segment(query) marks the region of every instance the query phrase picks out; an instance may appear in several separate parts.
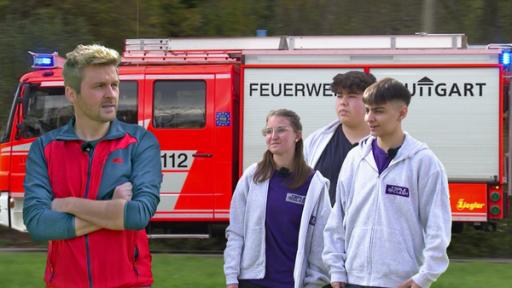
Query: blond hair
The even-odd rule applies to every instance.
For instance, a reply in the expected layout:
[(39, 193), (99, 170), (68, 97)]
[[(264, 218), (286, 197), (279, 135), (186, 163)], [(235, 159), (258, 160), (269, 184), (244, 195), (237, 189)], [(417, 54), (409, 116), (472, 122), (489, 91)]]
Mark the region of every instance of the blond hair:
[(121, 63), (121, 58), (118, 52), (114, 50), (100, 45), (94, 44), (92, 45), (79, 45), (72, 51), (66, 54), (66, 61), (65, 61), (62, 74), (64, 79), (65, 86), (69, 86), (77, 92), (75, 93), (80, 93), (80, 88), (82, 80), (82, 72), (85, 67), (92, 65), (113, 65), (117, 67)]

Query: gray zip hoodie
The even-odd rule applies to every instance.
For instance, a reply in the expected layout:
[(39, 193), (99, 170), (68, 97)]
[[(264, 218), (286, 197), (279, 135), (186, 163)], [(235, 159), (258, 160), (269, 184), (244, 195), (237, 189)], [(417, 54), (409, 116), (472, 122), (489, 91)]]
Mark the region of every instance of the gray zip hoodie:
[(396, 287), (404, 281), (411, 278), (422, 287), (428, 287), (447, 269), (449, 261), (446, 252), (451, 236), (451, 216), (446, 173), (441, 163), (427, 146), (407, 134), (404, 142), (389, 166), (379, 175), (370, 145), (375, 137), (370, 136), (362, 140), (359, 145), (348, 154), (340, 173), (337, 189), (337, 198), (324, 232), (325, 245), (323, 259), (329, 270), (332, 282), (336, 281), (368, 286)]
[[(226, 230), (226, 238), (228, 239), (224, 253), (224, 270), (227, 285), (238, 283), (238, 279), (262, 279), (265, 275), (265, 214), (269, 180), (256, 184), (253, 179), (257, 164), (253, 164), (245, 170), (237, 185), (232, 199), (230, 213), (230, 224)], [(321, 258), (323, 247), (323, 231), (330, 212), (330, 205), (328, 193), (329, 181), (316, 171), (310, 184), (306, 197), (299, 230), (298, 247), (294, 268), (294, 288), (311, 287), (320, 287), (329, 283), (327, 269), (324, 265)]]
[(304, 142), (304, 157), (309, 166), (315, 167), (324, 150), (333, 136), (336, 130), (340, 124), (340, 120), (335, 120), (327, 125), (315, 131), (306, 138)]

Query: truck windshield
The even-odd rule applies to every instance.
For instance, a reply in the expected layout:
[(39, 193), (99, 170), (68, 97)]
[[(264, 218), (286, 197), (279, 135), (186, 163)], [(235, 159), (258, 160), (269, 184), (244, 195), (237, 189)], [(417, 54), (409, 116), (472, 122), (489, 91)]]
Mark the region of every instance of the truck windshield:
[[(37, 137), (43, 134), (59, 127), (67, 123), (74, 115), (72, 107), (66, 98), (64, 92), (64, 87), (49, 87), (31, 86), (29, 94), (25, 115), (23, 123), (21, 127), (19, 135), (23, 138), (28, 138)], [(118, 119), (128, 123), (137, 123), (137, 81), (121, 81), (120, 86), (120, 91), (118, 111)]]
[(65, 97), (64, 92), (64, 87), (47, 87), (31, 86), (27, 103), (25, 118), (21, 126), (20, 135), (23, 138), (28, 138), (37, 137), (62, 125), (69, 121), (73, 114), (72, 106)]

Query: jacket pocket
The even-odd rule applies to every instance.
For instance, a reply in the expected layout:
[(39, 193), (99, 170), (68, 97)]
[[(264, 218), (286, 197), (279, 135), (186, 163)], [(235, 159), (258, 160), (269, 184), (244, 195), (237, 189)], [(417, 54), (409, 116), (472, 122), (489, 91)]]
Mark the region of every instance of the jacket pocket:
[(254, 269), (255, 266), (263, 265), (264, 261), (264, 257), (260, 257), (265, 253), (263, 248), (262, 241), (264, 241), (264, 228), (260, 227), (261, 228), (248, 228), (244, 236), (244, 243), (241, 256), (241, 270), (249, 270)]
[(371, 230), (370, 228), (359, 228), (352, 231), (351, 235), (346, 236), (349, 241), (346, 246), (346, 250), (345, 269), (349, 272), (367, 272), (368, 266), (368, 262), (370, 242)]
[(149, 286), (152, 282), (151, 262), (152, 260), (150, 252), (149, 247), (148, 239), (144, 230), (140, 230), (135, 232), (135, 242), (133, 248), (133, 268), (137, 278), (137, 283), (144, 286), (145, 285)]
[(407, 241), (407, 232), (391, 229), (375, 228), (372, 247), (373, 252), (372, 255), (372, 269), (376, 274), (385, 275), (392, 275), (405, 280), (415, 274), (418, 270), (418, 264), (415, 259), (413, 245), (412, 241)]
[(134, 271), (138, 278), (139, 273), (137, 267), (137, 265), (136, 264), (139, 257), (139, 250), (137, 246), (138, 245), (135, 245), (133, 251), (134, 249), (133, 261), (133, 265)]

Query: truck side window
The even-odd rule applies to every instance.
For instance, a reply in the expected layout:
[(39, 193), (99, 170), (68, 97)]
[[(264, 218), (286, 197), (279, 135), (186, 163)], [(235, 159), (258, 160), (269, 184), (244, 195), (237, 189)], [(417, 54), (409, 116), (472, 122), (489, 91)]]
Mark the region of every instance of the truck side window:
[(29, 95), (28, 104), (25, 117), (21, 126), (20, 136), (23, 138), (28, 138), (37, 137), (43, 134), (63, 125), (69, 121), (73, 114), (73, 110), (71, 105), (64, 95), (64, 87), (49, 87), (31, 86)]
[(120, 81), (120, 85), (119, 89), (120, 91), (118, 109), (117, 114), (117, 118), (123, 122), (137, 124), (137, 94), (138, 88), (137, 81), (133, 80), (128, 81), (124, 80)]
[(153, 126), (156, 128), (200, 128), (205, 127), (206, 121), (206, 82), (199, 80), (171, 80), (167, 81), (156, 81), (154, 87)]

